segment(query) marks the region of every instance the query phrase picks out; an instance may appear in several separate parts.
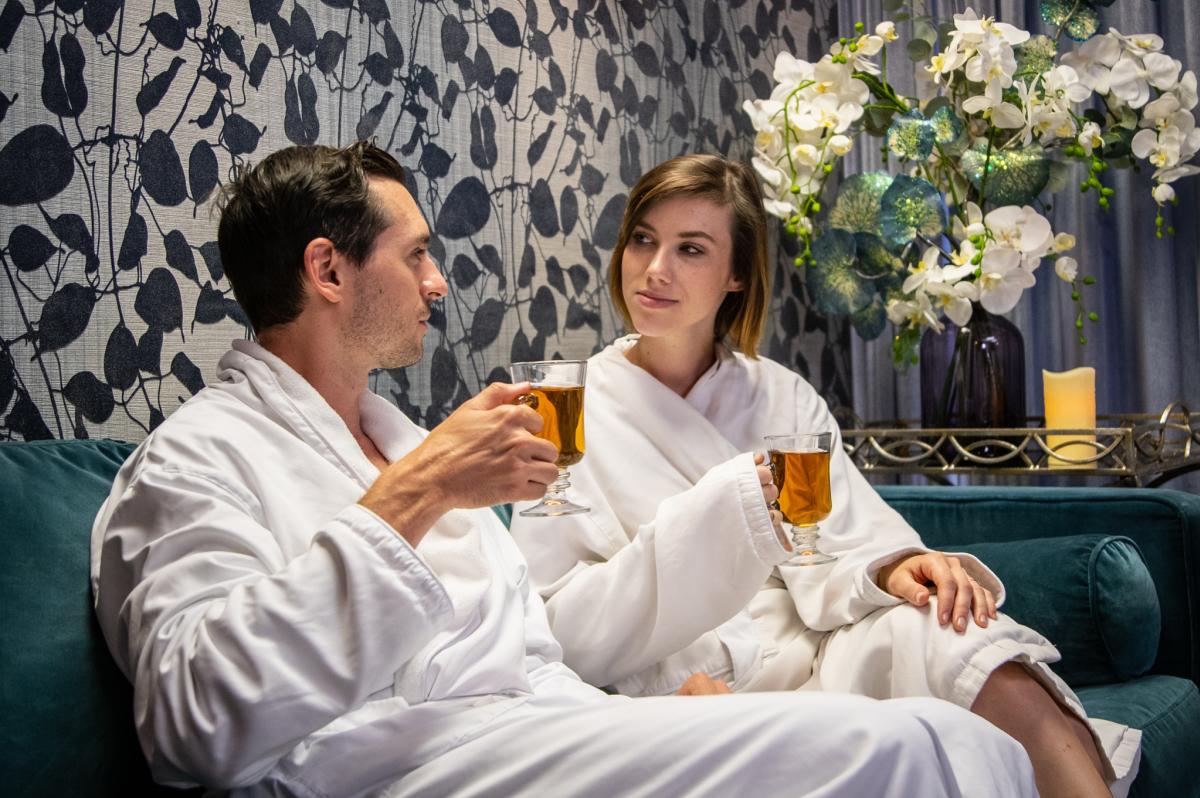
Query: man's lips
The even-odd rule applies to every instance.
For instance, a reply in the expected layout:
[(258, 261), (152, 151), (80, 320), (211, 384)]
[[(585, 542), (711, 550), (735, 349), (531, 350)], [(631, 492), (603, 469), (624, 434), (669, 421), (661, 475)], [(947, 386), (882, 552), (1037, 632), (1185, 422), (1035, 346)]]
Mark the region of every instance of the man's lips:
[(639, 304), (647, 308), (656, 309), (669, 307), (677, 304), (678, 300), (662, 297), (646, 291), (638, 291), (635, 295)]

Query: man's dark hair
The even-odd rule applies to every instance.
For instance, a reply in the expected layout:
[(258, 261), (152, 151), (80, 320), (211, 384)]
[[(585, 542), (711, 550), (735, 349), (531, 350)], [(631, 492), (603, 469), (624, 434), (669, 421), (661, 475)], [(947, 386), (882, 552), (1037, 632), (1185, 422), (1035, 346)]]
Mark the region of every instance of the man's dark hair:
[(302, 285), (303, 253), (309, 242), (318, 237), (330, 238), (336, 249), (353, 263), (361, 265), (369, 255), (376, 239), (392, 221), (369, 192), (368, 177), (392, 179), (405, 184), (404, 169), (390, 154), (369, 142), (359, 142), (341, 149), (318, 145), (289, 147), (272, 154), (253, 167), (243, 169), (221, 193), (218, 238), (221, 261), (236, 296), (256, 332), (295, 320), (302, 308)]

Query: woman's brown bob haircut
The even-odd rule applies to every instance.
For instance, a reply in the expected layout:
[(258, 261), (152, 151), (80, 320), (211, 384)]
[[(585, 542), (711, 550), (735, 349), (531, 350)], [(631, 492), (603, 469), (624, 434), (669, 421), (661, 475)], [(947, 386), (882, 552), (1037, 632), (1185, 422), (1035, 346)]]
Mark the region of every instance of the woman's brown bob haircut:
[(751, 358), (756, 358), (766, 316), (770, 277), (767, 253), (767, 221), (756, 176), (749, 166), (716, 156), (695, 154), (677, 157), (659, 164), (641, 177), (630, 195), (610, 263), (609, 284), (611, 299), (630, 330), (634, 325), (623, 297), (621, 265), (624, 251), (636, 225), (657, 202), (676, 196), (703, 197), (732, 210), (732, 274), (742, 285), (742, 290), (728, 293), (717, 314), (714, 333), (717, 341), (727, 337), (733, 346)]

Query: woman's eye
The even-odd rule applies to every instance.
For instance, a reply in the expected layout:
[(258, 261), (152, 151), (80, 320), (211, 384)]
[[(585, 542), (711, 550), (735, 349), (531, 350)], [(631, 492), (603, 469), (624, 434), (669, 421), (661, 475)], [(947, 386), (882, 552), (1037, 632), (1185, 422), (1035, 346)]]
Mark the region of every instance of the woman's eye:
[(642, 244), (648, 243), (650, 237), (646, 234), (641, 232), (636, 232), (632, 234), (631, 238), (635, 243)]
[(680, 247), (680, 250), (686, 254), (693, 255), (703, 254), (703, 250), (692, 244), (685, 244)]

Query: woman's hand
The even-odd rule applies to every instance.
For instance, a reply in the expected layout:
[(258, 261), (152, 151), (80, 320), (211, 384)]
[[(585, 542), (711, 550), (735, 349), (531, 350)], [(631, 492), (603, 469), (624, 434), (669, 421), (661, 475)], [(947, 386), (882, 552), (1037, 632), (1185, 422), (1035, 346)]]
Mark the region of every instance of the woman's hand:
[(770, 516), (778, 538), (782, 546), (788, 551), (792, 551), (792, 547), (782, 527), (782, 514), (773, 506), (778, 497), (778, 491), (775, 485), (773, 475), (769, 466), (765, 465), (765, 456), (761, 454), (756, 454), (754, 460), (764, 499), (768, 507)]
[(920, 608), (928, 603), (931, 590), (939, 596), (939, 623), (944, 626), (953, 618), (954, 628), (960, 633), (966, 630), (968, 614), (973, 615), (977, 626), (986, 627), (989, 619), (997, 618), (995, 599), (991, 591), (983, 587), (966, 572), (957, 558), (934, 551), (907, 556), (880, 569), (876, 581), (881, 589)]
[(686, 696), (705, 695), (728, 694), (732, 692), (724, 681), (715, 679), (702, 672), (696, 672), (676, 691), (676, 695)]

